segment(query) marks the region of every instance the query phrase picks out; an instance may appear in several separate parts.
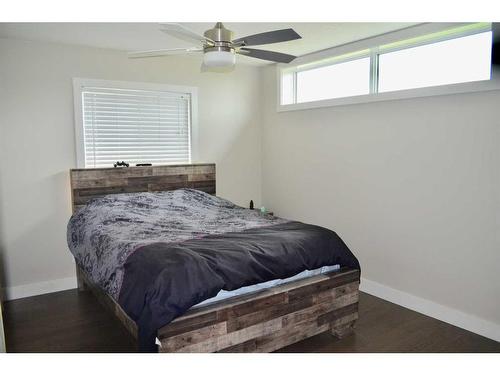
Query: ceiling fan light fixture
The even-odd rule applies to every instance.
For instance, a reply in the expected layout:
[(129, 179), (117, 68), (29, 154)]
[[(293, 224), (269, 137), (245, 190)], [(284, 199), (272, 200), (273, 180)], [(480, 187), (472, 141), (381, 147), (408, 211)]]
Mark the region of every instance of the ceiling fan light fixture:
[(203, 62), (206, 67), (212, 68), (225, 67), (229, 67), (235, 65), (236, 62), (235, 53), (232, 51), (215, 50), (217, 51), (205, 51), (203, 58)]

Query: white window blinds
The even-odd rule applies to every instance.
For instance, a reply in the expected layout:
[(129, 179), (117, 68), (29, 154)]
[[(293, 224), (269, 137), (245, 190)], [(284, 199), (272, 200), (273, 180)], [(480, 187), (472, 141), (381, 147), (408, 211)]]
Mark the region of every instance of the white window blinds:
[(187, 163), (191, 161), (190, 133), (191, 105), (191, 97), (189, 93), (183, 93), (163, 91), (93, 87), (81, 87), (82, 105), (85, 167), (111, 167), (116, 161), (124, 161), (133, 165), (140, 163), (164, 164), (181, 163)]

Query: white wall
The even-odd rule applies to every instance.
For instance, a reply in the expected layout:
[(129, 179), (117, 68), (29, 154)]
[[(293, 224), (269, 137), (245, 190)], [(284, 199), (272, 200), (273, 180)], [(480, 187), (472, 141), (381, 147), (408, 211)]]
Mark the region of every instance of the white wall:
[[(279, 215), (325, 226), (336, 231), (359, 258), (366, 287), (388, 298), (394, 292), (401, 291), (394, 300), (409, 306), (427, 304), (432, 308), (420, 310), (430, 314), (440, 309), (450, 315), (475, 319), (476, 331), (500, 339), (500, 121), (499, 117), (500, 91), (442, 96), (278, 113), (276, 109), (276, 67), (266, 67), (262, 75), (263, 139), (263, 203)], [(458, 325), (458, 318), (451, 321)]]
[(44, 291), (49, 291), (74, 285), (74, 264), (66, 244), (66, 226), (71, 213), (68, 169), (76, 167), (72, 81), (73, 77), (151, 82), (195, 86), (199, 87), (199, 161), (217, 163), (217, 193), (242, 205), (247, 205), (250, 199), (260, 203), (261, 181), (259, 99), (259, 72), (257, 68), (239, 66), (232, 74), (199, 73), (199, 59), (177, 57), (158, 59), (128, 60), (124, 53), (109, 50), (7, 39), (0, 39), (0, 235), (0, 242), (5, 270), (4, 285), (16, 297)]

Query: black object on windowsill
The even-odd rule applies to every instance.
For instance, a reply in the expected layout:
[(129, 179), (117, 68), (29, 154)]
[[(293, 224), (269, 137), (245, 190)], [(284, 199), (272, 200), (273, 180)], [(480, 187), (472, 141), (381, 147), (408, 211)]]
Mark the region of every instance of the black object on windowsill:
[(150, 163), (140, 163), (135, 165), (138, 167), (151, 166), (153, 165)]
[(252, 199), (250, 202), (249, 208), (253, 210), (254, 208), (254, 203)]
[(114, 166), (115, 168), (120, 167), (129, 167), (129, 164), (123, 161), (119, 162), (121, 161), (116, 161), (118, 162), (114, 163)]

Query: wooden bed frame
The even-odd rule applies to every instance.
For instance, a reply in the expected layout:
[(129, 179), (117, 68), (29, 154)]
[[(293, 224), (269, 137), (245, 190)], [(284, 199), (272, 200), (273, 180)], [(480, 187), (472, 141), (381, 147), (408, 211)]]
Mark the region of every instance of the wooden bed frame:
[[(161, 344), (159, 352), (271, 352), (328, 330), (340, 339), (351, 332), (358, 317), (359, 281), (359, 270), (343, 268), (337, 271), (291, 282), (256, 292), (223, 300), (212, 304), (194, 308), (158, 330), (157, 336)], [(70, 173), (73, 213), (90, 199), (108, 194), (150, 191), (162, 191), (188, 187), (216, 194), (215, 163), (143, 167), (86, 169), (72, 169)], [(133, 336), (137, 338), (137, 325), (110, 296), (92, 282), (88, 276), (77, 266), (78, 289), (83, 290), (90, 289), (102, 304), (110, 310), (124, 325)]]

